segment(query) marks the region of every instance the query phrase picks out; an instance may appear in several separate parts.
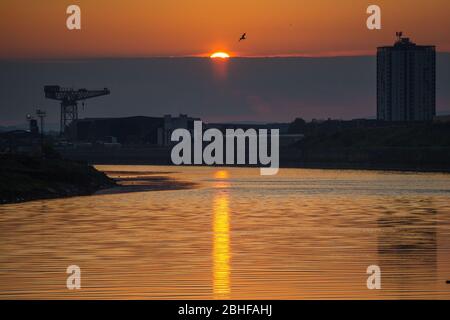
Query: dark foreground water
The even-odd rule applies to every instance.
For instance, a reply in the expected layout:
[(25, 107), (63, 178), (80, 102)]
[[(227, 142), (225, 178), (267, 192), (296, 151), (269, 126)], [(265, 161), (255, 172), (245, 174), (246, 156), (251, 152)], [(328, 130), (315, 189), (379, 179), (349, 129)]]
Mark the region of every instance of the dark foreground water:
[[(179, 183), (157, 178), (166, 177), (196, 184), (187, 189), (148, 191), (40, 201), (0, 206), (0, 298), (121, 298), (168, 299), (225, 298), (241, 299), (254, 298), (276, 299), (333, 298), (450, 298), (450, 286), (445, 283), (450, 276), (450, 175), (297, 169), (283, 169), (275, 177), (261, 177), (257, 169), (232, 169), (132, 166), (100, 166), (101, 170), (120, 171), (121, 177), (133, 175), (129, 171), (175, 186)], [(66, 288), (66, 267), (77, 264), (81, 269), (81, 291), (71, 291)], [(370, 265), (379, 265), (382, 272), (382, 290), (368, 290), (366, 269)]]

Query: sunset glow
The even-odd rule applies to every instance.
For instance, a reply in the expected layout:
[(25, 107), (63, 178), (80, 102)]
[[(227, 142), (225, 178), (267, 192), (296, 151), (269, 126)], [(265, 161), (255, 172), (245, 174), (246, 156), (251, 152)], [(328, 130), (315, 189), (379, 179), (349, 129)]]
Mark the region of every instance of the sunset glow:
[(209, 57), (213, 59), (216, 58), (225, 59), (230, 58), (230, 55), (224, 52), (216, 52), (214, 53)]
[[(200, 0), (75, 0), (0, 0), (0, 263), (0, 300), (38, 301), (79, 300), (93, 305), (97, 301), (143, 300), (143, 313), (163, 318), (204, 319), (285, 319), (286, 315), (329, 310), (350, 313), (355, 310), (343, 303), (361, 300), (381, 316), (383, 301), (400, 306), (402, 313), (419, 311), (416, 304), (407, 307), (403, 301), (450, 301), (450, 0), (232, 0), (222, 1)], [(436, 308), (423, 306), (429, 316)], [(11, 311), (23, 311), (11, 303)]]
[[(366, 29), (367, 1), (342, 0), (338, 2), (331, 0), (307, 1), (290, 0), (268, 1), (244, 1), (232, 0), (221, 2), (201, 0), (155, 1), (133, 0), (128, 2), (103, 0), (91, 1), (79, 1), (82, 13), (82, 30), (70, 33), (65, 26), (67, 2), (46, 0), (37, 1), (16, 0), (12, 1), (0, 1), (0, 12), (5, 13), (0, 20), (0, 41), (8, 45), (0, 51), (0, 58), (14, 58), (131, 57), (176, 56), (202, 56), (211, 50), (237, 53), (239, 57), (280, 56), (312, 56), (373, 55), (377, 46), (390, 44), (396, 31), (405, 31), (419, 43), (431, 43), (436, 45), (439, 51), (450, 51), (449, 33), (450, 21), (447, 16), (450, 6), (449, 0), (433, 0), (433, 5), (421, 0), (378, 0), (376, 4), (382, 8), (382, 29), (376, 32)], [(247, 40), (238, 42), (243, 32), (247, 33)], [(114, 39), (109, 39), (108, 34), (114, 34)], [(41, 41), (44, 34), (46, 41)]]

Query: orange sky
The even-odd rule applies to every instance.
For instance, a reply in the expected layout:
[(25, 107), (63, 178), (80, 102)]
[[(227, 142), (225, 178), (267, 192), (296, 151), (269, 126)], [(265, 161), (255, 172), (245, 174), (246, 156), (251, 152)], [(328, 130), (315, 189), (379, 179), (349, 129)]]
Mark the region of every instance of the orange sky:
[[(80, 1), (30, 0), (1, 0), (0, 5), (0, 58), (61, 58), (84, 57), (126, 57), (207, 55), (215, 51), (227, 51), (236, 56), (305, 55), (353, 55), (373, 53), (376, 46), (393, 43), (395, 31), (403, 31), (417, 43), (438, 45), (438, 51), (450, 51), (450, 0), (338, 0), (230, 0), (226, 1), (186, 0), (84, 0)], [(371, 4), (378, 4), (382, 9), (383, 30), (370, 32), (366, 27), (366, 7)], [(65, 10), (69, 4), (79, 4), (82, 10), (82, 31), (70, 31), (66, 29), (65, 22), (67, 17)], [(238, 39), (243, 32), (247, 32), (248, 40), (238, 43)]]

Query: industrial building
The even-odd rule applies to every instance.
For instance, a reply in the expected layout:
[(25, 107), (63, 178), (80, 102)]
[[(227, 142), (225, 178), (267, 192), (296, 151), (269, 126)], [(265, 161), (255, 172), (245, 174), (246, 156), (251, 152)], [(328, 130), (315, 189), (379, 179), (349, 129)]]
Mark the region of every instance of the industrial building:
[(432, 121), (436, 113), (436, 51), (434, 46), (427, 46), (417, 45), (408, 38), (403, 37), (401, 32), (397, 32), (397, 42), (392, 46), (379, 47), (377, 53), (377, 119), (388, 121)]
[(143, 144), (150, 145), (167, 146), (171, 144), (170, 139), (173, 130), (180, 128), (193, 130), (193, 122), (198, 119), (189, 117), (186, 115), (182, 114), (177, 117), (172, 117), (170, 114), (163, 117), (153, 117), (141, 116), (118, 118), (93, 118), (79, 119), (72, 122), (67, 130), (70, 140), (81, 142), (101, 142), (127, 144)]

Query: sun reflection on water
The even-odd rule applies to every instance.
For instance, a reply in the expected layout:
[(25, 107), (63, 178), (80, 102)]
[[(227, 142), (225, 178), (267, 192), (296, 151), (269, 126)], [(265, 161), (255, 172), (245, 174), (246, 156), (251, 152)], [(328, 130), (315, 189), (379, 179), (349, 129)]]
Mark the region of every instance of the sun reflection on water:
[(230, 223), (229, 197), (226, 189), (224, 189), (224, 182), (219, 182), (217, 193), (215, 196), (213, 206), (213, 230), (214, 234), (213, 245), (213, 292), (216, 299), (228, 298), (230, 293)]

